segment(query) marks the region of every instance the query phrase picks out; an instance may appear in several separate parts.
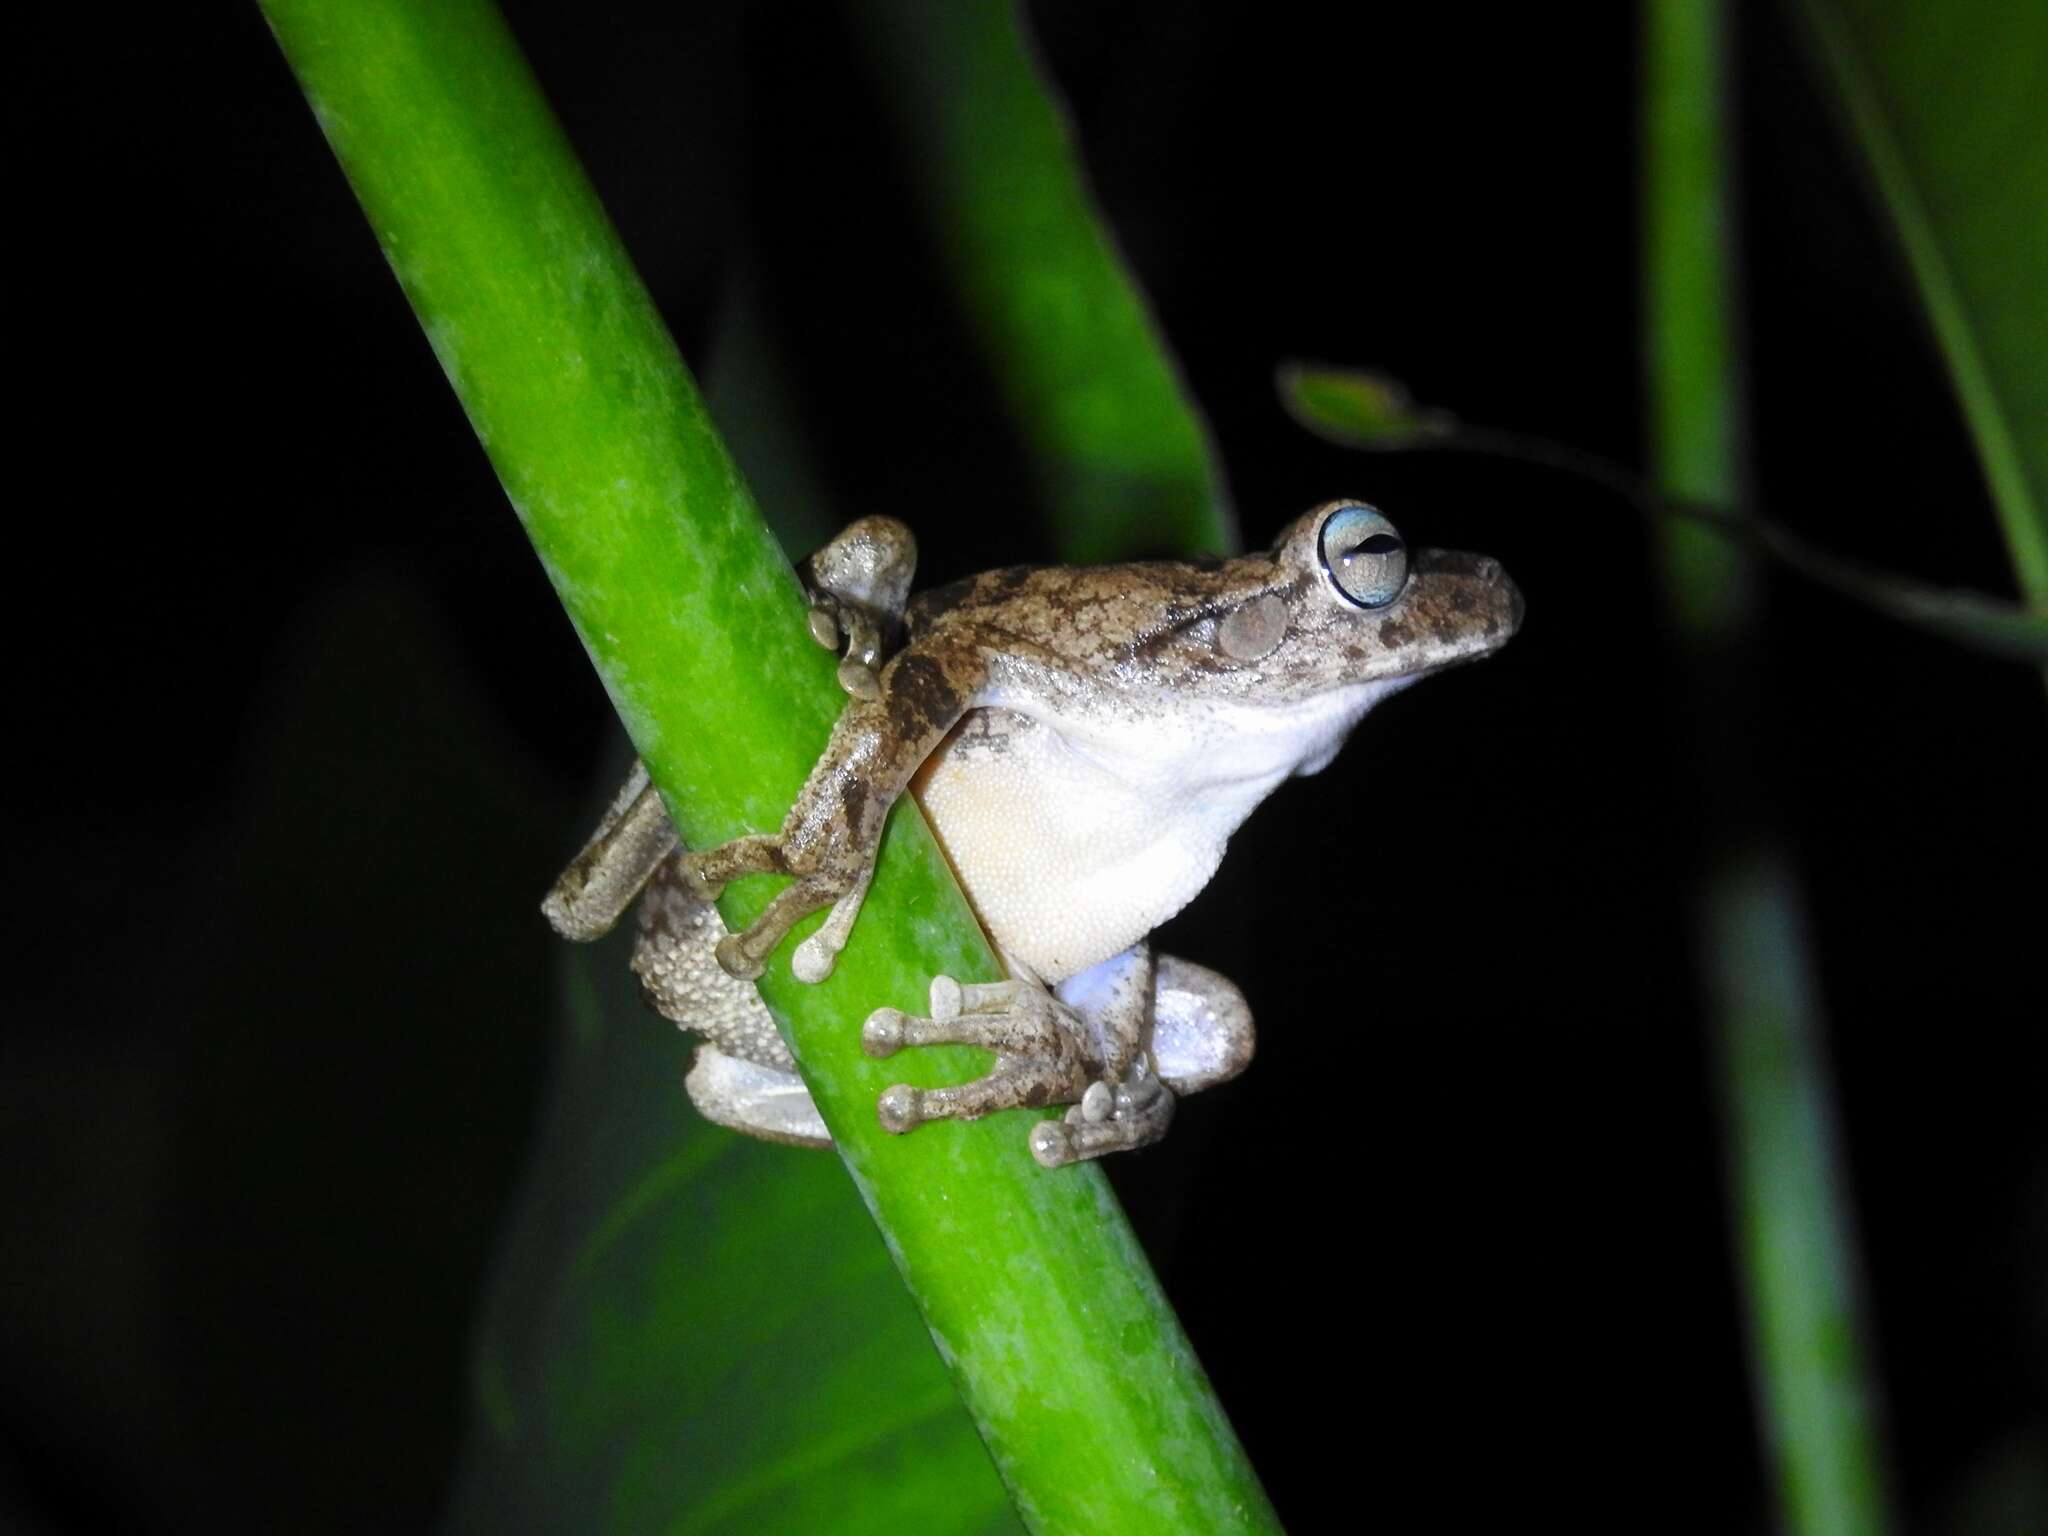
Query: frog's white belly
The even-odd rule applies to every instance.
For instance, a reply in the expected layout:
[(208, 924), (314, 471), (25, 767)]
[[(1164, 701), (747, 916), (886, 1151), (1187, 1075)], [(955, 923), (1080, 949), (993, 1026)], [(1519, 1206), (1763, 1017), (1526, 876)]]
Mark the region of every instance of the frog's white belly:
[(922, 769), (914, 790), (972, 904), (999, 949), (1049, 983), (1070, 977), (1130, 947), (1184, 907), (1213, 876), (1231, 833), (1285, 776), (1319, 766), (1370, 704), (1402, 680), (1337, 691), (1292, 709), (1185, 709), (1169, 722), (1067, 723), (1066, 730), (1009, 709), (984, 707), (971, 712)]
[(1124, 951), (1183, 907), (1214, 874), (1229, 833), (1242, 818), (1204, 815), (1201, 807), (1157, 798), (1123, 782), (1069, 748), (1056, 731), (1006, 711), (983, 709), (970, 716), (923, 768), (916, 795), (980, 919), (998, 948), (1050, 984)]

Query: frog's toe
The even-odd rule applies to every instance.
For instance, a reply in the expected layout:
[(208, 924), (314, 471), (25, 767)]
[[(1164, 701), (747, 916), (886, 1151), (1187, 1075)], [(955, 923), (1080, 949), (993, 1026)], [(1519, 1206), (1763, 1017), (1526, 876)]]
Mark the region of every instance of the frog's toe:
[(877, 1059), (885, 1059), (900, 1050), (905, 1043), (905, 1026), (908, 1016), (893, 1008), (882, 1008), (874, 1011), (863, 1024), (862, 1045), (866, 1054)]
[(1047, 1168), (1058, 1168), (1076, 1160), (1078, 1155), (1074, 1150), (1066, 1127), (1061, 1121), (1047, 1120), (1034, 1127), (1029, 1138), (1029, 1147), (1036, 1162)]
[(1065, 1099), (1078, 1095), (1088, 1082), (1079, 1016), (1042, 989), (1022, 989), (1017, 1006), (1006, 1008), (976, 1007), (976, 994), (1022, 986), (1011, 982), (967, 987), (942, 976), (932, 984), (931, 1017), (920, 1017), (892, 1008), (876, 1009), (864, 1023), (862, 1038), (866, 1053), (882, 1059), (906, 1047), (941, 1045), (977, 1045), (997, 1052), (1002, 1061), (990, 1077), (1034, 1073), (1046, 1074), (1066, 1086)]
[(929, 992), (930, 1018), (937, 1023), (950, 1023), (966, 1015), (1001, 1016), (1037, 1015), (1049, 1017), (1062, 1012), (1077, 1019), (1070, 1009), (1035, 981), (1014, 979), (988, 983), (964, 984), (949, 976), (934, 976)]
[(1116, 1112), (1116, 1093), (1109, 1083), (1099, 1080), (1090, 1084), (1076, 1108), (1081, 1119), (1090, 1123), (1099, 1123), (1109, 1120)]
[(884, 1091), (877, 1099), (877, 1116), (884, 1129), (892, 1134), (905, 1134), (922, 1124), (925, 1118), (921, 1108), (919, 1091), (907, 1085), (898, 1084)]
[(836, 675), (840, 688), (851, 698), (859, 700), (871, 700), (881, 697), (881, 686), (874, 668), (866, 662), (849, 658), (839, 664)]
[(826, 941), (823, 934), (814, 934), (798, 945), (791, 958), (791, 971), (798, 980), (810, 984), (815, 984), (827, 979), (835, 968), (838, 949)]
[(1043, 1166), (1055, 1167), (1149, 1144), (1162, 1138), (1169, 1129), (1177, 1098), (1141, 1061), (1127, 1080), (1117, 1083), (1095, 1080), (1061, 1121), (1046, 1121), (1033, 1128), (1029, 1142), (1033, 1157)]
[(682, 882), (692, 897), (704, 904), (714, 903), (723, 894), (724, 882), (709, 878), (696, 856), (686, 854), (677, 863)]
[(745, 935), (729, 934), (718, 942), (715, 952), (718, 964), (728, 975), (740, 980), (756, 980), (765, 970), (764, 962), (749, 953), (745, 941)]
[[(900, 1084), (887, 1089), (877, 1100), (877, 1114), (884, 1128), (898, 1135), (937, 1119), (974, 1120), (998, 1111), (1070, 1101), (1079, 1094), (1083, 1081), (1073, 1060), (999, 1056), (996, 1068), (979, 1079), (955, 1086), (918, 1089)], [(910, 1038), (924, 1021), (904, 1018), (905, 1036)]]

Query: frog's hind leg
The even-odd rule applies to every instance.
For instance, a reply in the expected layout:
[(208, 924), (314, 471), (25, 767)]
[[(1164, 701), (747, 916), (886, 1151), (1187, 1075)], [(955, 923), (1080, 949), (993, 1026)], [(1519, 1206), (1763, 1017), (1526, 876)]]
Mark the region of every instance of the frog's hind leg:
[(671, 858), (657, 870), (642, 899), (632, 965), (646, 1001), (658, 1013), (703, 1038), (685, 1084), (698, 1110), (717, 1123), (769, 1140), (816, 1146), (829, 1145), (829, 1137), (782, 1038), (754, 987), (729, 975), (714, 959), (712, 948), (725, 931), (716, 911), (696, 896), (681, 876), (678, 859)]
[(643, 764), (637, 763), (587, 844), (564, 871), (541, 904), (544, 916), (560, 935), (578, 941), (591, 941), (609, 932), (678, 843), (676, 833)]
[[(1174, 956), (1160, 956), (1149, 967), (1137, 949), (1062, 985), (1061, 995), (1095, 1017), (1098, 1031), (1105, 1037), (1105, 1054), (1129, 1051), (1127, 1069), (1093, 1082), (1064, 1120), (1035, 1126), (1031, 1143), (1034, 1156), (1047, 1167), (1146, 1144), (1166, 1134), (1178, 1097), (1236, 1077), (1253, 1059), (1255, 1040), (1251, 1011), (1241, 992), (1220, 973)], [(1149, 1019), (1149, 1046), (1133, 1041), (1132, 1030)]]
[(719, 946), (718, 959), (733, 975), (751, 979), (761, 974), (766, 958), (799, 919), (822, 906), (836, 906), (821, 942), (805, 952), (801, 979), (822, 979), (857, 917), (888, 814), (916, 770), (970, 707), (986, 680), (986, 662), (976, 646), (960, 643), (934, 655), (908, 649), (892, 659), (880, 676), (878, 697), (850, 699), (835, 723), (827, 745), (777, 833), (743, 837), (714, 849), (684, 855), (684, 874), (700, 895), (713, 898), (727, 881), (752, 873), (781, 872), (794, 878), (744, 930)]

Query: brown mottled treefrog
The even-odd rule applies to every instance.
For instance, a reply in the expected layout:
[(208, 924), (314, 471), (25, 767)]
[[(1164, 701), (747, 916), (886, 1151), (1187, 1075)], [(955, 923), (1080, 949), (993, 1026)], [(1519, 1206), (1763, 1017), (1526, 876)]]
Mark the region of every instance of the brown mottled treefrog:
[[(828, 1146), (830, 1137), (751, 981), (795, 921), (824, 906), (830, 915), (791, 957), (799, 979), (822, 980), (852, 932), (890, 806), (912, 789), (1010, 977), (981, 986), (934, 979), (928, 1017), (877, 1009), (861, 1032), (870, 1055), (941, 1042), (987, 1046), (997, 1057), (987, 1076), (953, 1088), (888, 1088), (877, 1111), (889, 1131), (1016, 1107), (1072, 1104), (1065, 1118), (1035, 1124), (1029, 1148), (1047, 1167), (1149, 1143), (1165, 1133), (1177, 1097), (1235, 1076), (1253, 1055), (1252, 1016), (1235, 986), (1198, 964), (1153, 953), (1147, 936), (1207, 884), (1237, 826), (1286, 777), (1320, 771), (1371, 706), (1425, 674), (1496, 651), (1519, 627), (1522, 598), (1495, 560), (1408, 546), (1377, 509), (1338, 500), (1296, 519), (1267, 552), (1226, 559), (996, 570), (907, 600), (916, 554), (910, 530), (890, 518), (863, 518), (803, 564), (814, 639), (843, 654), (838, 676), (849, 702), (781, 829), (696, 852), (681, 850), (658, 796), (637, 766), (594, 836), (543, 903), (551, 923), (569, 938), (596, 938), (640, 897), (640, 932), (632, 963), (654, 1008), (702, 1037), (686, 1088), (709, 1119), (769, 1139)], [(711, 901), (730, 880), (773, 871), (792, 881), (742, 933), (726, 934)]]

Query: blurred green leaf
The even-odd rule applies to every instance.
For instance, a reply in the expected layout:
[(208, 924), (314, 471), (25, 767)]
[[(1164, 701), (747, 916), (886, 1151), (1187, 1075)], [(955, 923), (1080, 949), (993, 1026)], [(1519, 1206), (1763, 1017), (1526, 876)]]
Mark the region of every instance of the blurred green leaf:
[[(1880, 1536), (1892, 1528), (1877, 1391), (1864, 1348), (1857, 1247), (1848, 1206), (1818, 985), (1798, 876), (1784, 852), (1760, 783), (1756, 617), (1748, 549), (1706, 539), (1701, 522), (1665, 518), (1659, 526), (1672, 625), (1681, 642), (1689, 707), (1681, 713), (1681, 759), (1697, 765), (1691, 816), (1699, 829), (1694, 945), (1721, 1088), (1736, 1256), (1749, 1326), (1752, 1383), (1784, 1525), (1801, 1536)], [(1739, 507), (1745, 496), (1741, 313), (1733, 274), (1734, 186), (1724, 0), (1662, 0), (1646, 7), (1643, 40), (1644, 289), (1652, 463), (1660, 491), (1714, 507)]]
[(1419, 407), (1407, 387), (1390, 376), (1362, 369), (1289, 361), (1278, 368), (1275, 381), (1282, 404), (1299, 425), (1334, 444), (1369, 449), (1392, 449), (1441, 444), (1454, 440), (1460, 424), (1447, 412)]
[(527, 1177), (500, 1253), (474, 1350), (481, 1415), (453, 1493), (451, 1529), (463, 1531), (865, 1532), (1018, 1530), (1018, 1521), (877, 1234), (836, 1159), (761, 1143), (703, 1122), (682, 1093), (691, 1045), (638, 1001), (622, 937), (561, 952), (563, 1028)]
[(2035, 0), (1798, 0), (1816, 51), (1867, 162), (1912, 271), (1976, 447), (2024, 594), (2035, 608), (2048, 609), (2048, 44), (2048, 7)]

